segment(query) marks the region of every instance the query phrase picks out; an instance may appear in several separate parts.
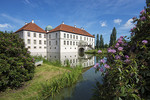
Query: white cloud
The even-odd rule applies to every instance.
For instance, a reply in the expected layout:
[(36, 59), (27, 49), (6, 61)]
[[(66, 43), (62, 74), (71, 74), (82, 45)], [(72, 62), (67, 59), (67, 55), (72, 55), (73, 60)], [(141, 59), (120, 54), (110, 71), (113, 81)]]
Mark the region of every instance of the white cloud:
[(132, 18), (128, 20), (124, 25), (119, 28), (122, 30), (128, 30), (134, 27), (135, 25), (131, 22), (133, 22), (133, 19)]
[(105, 21), (101, 22), (100, 23), (101, 27), (106, 27), (107, 25)]
[(13, 27), (9, 24), (5, 23), (6, 24), (0, 24), (0, 28), (6, 28)]
[(119, 24), (123, 21), (120, 19), (114, 19), (114, 23), (121, 25)]
[(29, 0), (25, 0), (26, 3), (30, 4), (30, 1)]
[(23, 25), (24, 23), (24, 21), (13, 17), (6, 14), (2, 14), (0, 15), (16, 23)]

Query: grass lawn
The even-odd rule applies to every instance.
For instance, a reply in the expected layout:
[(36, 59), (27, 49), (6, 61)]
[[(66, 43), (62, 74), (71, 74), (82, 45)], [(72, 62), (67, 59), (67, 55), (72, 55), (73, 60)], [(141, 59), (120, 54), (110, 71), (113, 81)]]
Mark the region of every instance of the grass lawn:
[(36, 67), (35, 72), (34, 78), (31, 80), (25, 83), (24, 86), (16, 90), (6, 90), (5, 92), (1, 92), (0, 95), (0, 100), (32, 100), (30, 99), (34, 100), (31, 98), (34, 98), (38, 96), (38, 92), (40, 92), (42, 88), (41, 84), (44, 83), (46, 83), (46, 81), (51, 80), (53, 79), (51, 78), (55, 78), (54, 77), (62, 75), (64, 73), (69, 71), (69, 69), (67, 69), (60, 67), (53, 66), (53, 65), (44, 64), (41, 66)]

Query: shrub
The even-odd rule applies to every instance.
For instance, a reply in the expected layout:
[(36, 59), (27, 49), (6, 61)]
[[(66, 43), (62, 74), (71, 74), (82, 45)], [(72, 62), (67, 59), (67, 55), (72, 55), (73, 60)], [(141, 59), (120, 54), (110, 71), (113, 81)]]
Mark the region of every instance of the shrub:
[(103, 67), (99, 67), (99, 64), (97, 64), (94, 66), (98, 72), (99, 69), (102, 73), (103, 71), (104, 79), (104, 84), (102, 85), (98, 83), (97, 84), (97, 89), (95, 93), (95, 96), (99, 99), (103, 100), (107, 99), (124, 100), (149, 100), (150, 98), (150, 47), (150, 27), (149, 29), (150, 23), (150, 8), (148, 7), (146, 8), (140, 12), (140, 14), (139, 18), (134, 17), (133, 19), (136, 26), (132, 29), (131, 30), (131, 41), (127, 42), (125, 39), (125, 37), (121, 36), (118, 40), (116, 44), (108, 49), (107, 60), (107, 62), (102, 60), (100, 61), (101, 63), (100, 65), (102, 65), (107, 69), (105, 70), (104, 71)]
[(34, 74), (34, 59), (30, 56), (30, 52), (25, 48), (25, 45), (23, 41), (19, 36), (15, 34), (3, 33), (1, 31), (0, 36), (0, 90), (3, 91), (9, 87), (10, 88), (17, 88), (21, 86), (23, 82), (27, 81), (31, 79), (33, 79), (32, 78)]

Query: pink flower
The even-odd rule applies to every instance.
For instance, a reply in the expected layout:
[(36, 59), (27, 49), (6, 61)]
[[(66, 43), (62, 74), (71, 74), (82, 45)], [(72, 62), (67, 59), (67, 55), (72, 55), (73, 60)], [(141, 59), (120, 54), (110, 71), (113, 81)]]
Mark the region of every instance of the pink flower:
[(108, 53), (116, 53), (116, 50), (114, 49), (108, 49)]
[(121, 51), (123, 50), (123, 47), (119, 47), (118, 50)]
[(92, 67), (97, 68), (99, 65), (99, 63), (97, 63)]
[(108, 69), (110, 69), (110, 66), (107, 64), (105, 64), (104, 67)]
[(143, 44), (147, 44), (149, 42), (147, 40), (143, 40), (142, 42)]
[(118, 54), (117, 56), (116, 54), (115, 59), (119, 60), (121, 58)]
[(98, 54), (102, 53), (102, 51), (100, 50), (98, 50)]
[(144, 8), (140, 13), (141, 14), (145, 13), (145, 12)]
[(128, 55), (124, 55), (126, 56), (124, 57), (128, 59), (130, 57)]
[(139, 19), (142, 21), (146, 20), (146, 17), (144, 16)]
[(131, 60), (127, 59), (123, 61), (126, 63), (129, 63), (130, 61)]
[(116, 43), (116, 46), (119, 46), (119, 43)]
[(123, 38), (123, 36), (120, 36), (120, 38)]
[(102, 67), (98, 70), (102, 72), (105, 70), (102, 68)]
[(104, 61), (106, 60), (102, 59), (99, 61), (104, 64), (106, 62)]

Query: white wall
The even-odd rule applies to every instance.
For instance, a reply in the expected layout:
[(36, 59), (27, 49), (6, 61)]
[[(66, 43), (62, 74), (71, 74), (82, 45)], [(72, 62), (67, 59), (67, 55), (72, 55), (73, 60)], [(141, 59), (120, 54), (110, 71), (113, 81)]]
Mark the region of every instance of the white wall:
[[(19, 34), (22, 39), (24, 39), (26, 49), (27, 47), (28, 49), (31, 53), (31, 55), (42, 55), (40, 56), (46, 57), (47, 53), (46, 55), (47, 51), (47, 41), (45, 45), (44, 42), (45, 40), (46, 42), (46, 38), (43, 36), (47, 34), (46, 33), (42, 33), (29, 31), (19, 31), (21, 32), (16, 33)], [(30, 37), (28, 36), (28, 32), (30, 32)], [(28, 43), (28, 39), (30, 39), (30, 44)], [(41, 44), (39, 44), (39, 40), (41, 40)], [(34, 32), (36, 35), (36, 37), (34, 37)], [(39, 34), (41, 34), (41, 38), (40, 39)], [(36, 44), (34, 44), (34, 39), (36, 42)]]

